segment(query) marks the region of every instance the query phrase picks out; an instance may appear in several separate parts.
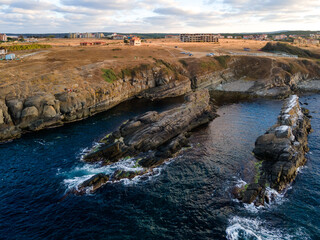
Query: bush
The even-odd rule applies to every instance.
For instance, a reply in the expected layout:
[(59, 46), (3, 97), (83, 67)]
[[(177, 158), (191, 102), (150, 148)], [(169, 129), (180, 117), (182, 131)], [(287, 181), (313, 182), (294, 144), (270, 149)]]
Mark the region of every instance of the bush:
[(9, 52), (11, 51), (15, 51), (28, 50), (41, 49), (52, 48), (52, 46), (50, 45), (34, 44), (31, 44), (27, 45), (20, 45), (4, 46), (5, 50), (6, 48)]
[(121, 51), (123, 49), (119, 48), (116, 48), (112, 49), (112, 51)]
[(200, 65), (201, 69), (206, 71), (215, 70), (216, 66), (215, 62), (211, 61), (207, 62), (201, 62)]
[(226, 68), (229, 66), (227, 65), (229, 58), (230, 60), (230, 56), (228, 55), (224, 55), (226, 56), (215, 56), (214, 59), (218, 61), (220, 65), (224, 68)]
[(113, 83), (116, 79), (117, 81), (117, 77), (116, 75), (112, 69), (102, 69), (103, 75), (102, 75), (106, 82)]
[(298, 57), (311, 58), (315, 58), (320, 59), (320, 55), (318, 54), (313, 53), (308, 50), (301, 49), (301, 48), (278, 42), (279, 43), (274, 44), (270, 43), (268, 43), (260, 50), (267, 52), (274, 52), (279, 51), (277, 52), (282, 52), (293, 55), (297, 55)]

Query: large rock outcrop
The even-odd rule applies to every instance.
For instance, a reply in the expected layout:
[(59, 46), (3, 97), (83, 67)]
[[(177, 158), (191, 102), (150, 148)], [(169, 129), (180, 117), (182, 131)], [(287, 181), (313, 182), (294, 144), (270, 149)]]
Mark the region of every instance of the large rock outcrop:
[(92, 150), (90, 153), (84, 156), (83, 160), (92, 163), (101, 162), (105, 165), (114, 163), (124, 158), (135, 158), (139, 171), (135, 172), (125, 172), (127, 171), (116, 172), (113, 176), (98, 175), (89, 180), (78, 188), (79, 193), (84, 192), (83, 188), (91, 187), (93, 191), (99, 186), (105, 184), (106, 180), (118, 180), (124, 178), (132, 178), (138, 175), (144, 174), (167, 159), (171, 157), (188, 144), (189, 131), (199, 126), (207, 123), (217, 116), (214, 108), (210, 100), (210, 96), (208, 90), (200, 90), (189, 94), (185, 98), (185, 103), (180, 106), (164, 112), (160, 113), (154, 111), (143, 114), (128, 121), (120, 126), (118, 130), (108, 135), (100, 141), (100, 145)]
[(245, 186), (238, 194), (238, 198), (247, 203), (255, 202), (256, 205), (263, 205), (265, 201), (270, 201), (269, 200), (266, 194), (266, 187), (270, 187), (278, 191), (282, 190), (295, 179), (299, 167), (303, 166), (306, 161), (305, 153), (309, 151), (308, 144), (308, 135), (311, 130), (310, 119), (307, 110), (300, 107), (299, 102), (299, 98), (295, 95), (294, 95), (287, 99), (286, 99), (279, 116), (277, 124), (273, 126), (263, 135), (256, 140), (255, 146), (253, 153), (260, 162), (257, 165), (257, 173), (253, 182)]

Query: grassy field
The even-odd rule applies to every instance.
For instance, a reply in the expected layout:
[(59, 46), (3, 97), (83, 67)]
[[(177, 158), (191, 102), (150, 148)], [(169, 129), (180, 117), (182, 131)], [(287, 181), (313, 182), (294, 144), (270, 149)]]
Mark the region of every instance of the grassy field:
[[(204, 58), (204, 62), (201, 67), (205, 70), (213, 70), (220, 67), (226, 68), (227, 58), (216, 58), (217, 64), (211, 63), (206, 56), (207, 53), (213, 52), (217, 55), (221, 54), (225, 56), (232, 52), (246, 53), (243, 48), (250, 48), (253, 53), (258, 52), (267, 43), (262, 41), (258, 41), (227, 39), (223, 39), (218, 43), (182, 43), (177, 40), (169, 39), (154, 39), (148, 40), (138, 47), (129, 46), (120, 41), (93, 39), (86, 40), (80, 39), (42, 39), (37, 44), (53, 46), (51, 48), (34, 50), (12, 51), (22, 60), (16, 61), (0, 61), (0, 90), (5, 91), (5, 95), (13, 91), (18, 94), (22, 91), (50, 91), (56, 93), (61, 91), (65, 88), (70, 88), (75, 85), (84, 88), (87, 86), (99, 86), (103, 84), (111, 83), (115, 80), (113, 72), (118, 76), (125, 69), (131, 69), (141, 65), (154, 64), (156, 59), (164, 61), (168, 63), (174, 63), (186, 67), (193, 59)], [(105, 41), (107, 45), (81, 47), (79, 43), (83, 41)], [(318, 46), (312, 46), (314, 52), (320, 51)], [(192, 57), (179, 52), (192, 52)], [(109, 69), (113, 71), (105, 71)]]

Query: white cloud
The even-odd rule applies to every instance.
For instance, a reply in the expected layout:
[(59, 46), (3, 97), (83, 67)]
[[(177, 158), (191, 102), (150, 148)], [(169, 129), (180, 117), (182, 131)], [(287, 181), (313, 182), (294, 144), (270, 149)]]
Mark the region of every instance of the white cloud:
[(267, 31), (289, 29), (302, 29), (320, 30), (319, 23), (320, 0), (304, 0), (303, 3), (299, 0), (206, 0), (196, 2), (191, 0), (78, 0), (0, 0), (0, 31), (15, 33), (32, 32), (66, 32), (87, 31), (91, 32), (98, 31), (139, 32), (242, 32)]

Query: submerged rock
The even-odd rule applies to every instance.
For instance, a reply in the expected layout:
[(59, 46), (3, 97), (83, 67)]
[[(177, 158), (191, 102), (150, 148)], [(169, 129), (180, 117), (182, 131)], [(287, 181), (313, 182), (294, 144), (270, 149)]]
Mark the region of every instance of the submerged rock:
[(296, 178), (298, 168), (304, 165), (306, 161), (305, 153), (309, 151), (307, 139), (311, 129), (310, 121), (308, 111), (300, 107), (299, 98), (295, 95), (293, 95), (284, 102), (281, 112), (278, 118), (278, 122), (265, 133), (256, 140), (255, 147), (253, 151), (254, 154), (262, 163), (255, 178), (255, 183), (248, 184), (237, 197), (245, 203), (250, 203), (254, 202), (258, 205), (263, 205), (265, 200), (269, 203), (269, 199), (265, 193), (266, 187), (269, 186), (278, 191), (282, 190)]

